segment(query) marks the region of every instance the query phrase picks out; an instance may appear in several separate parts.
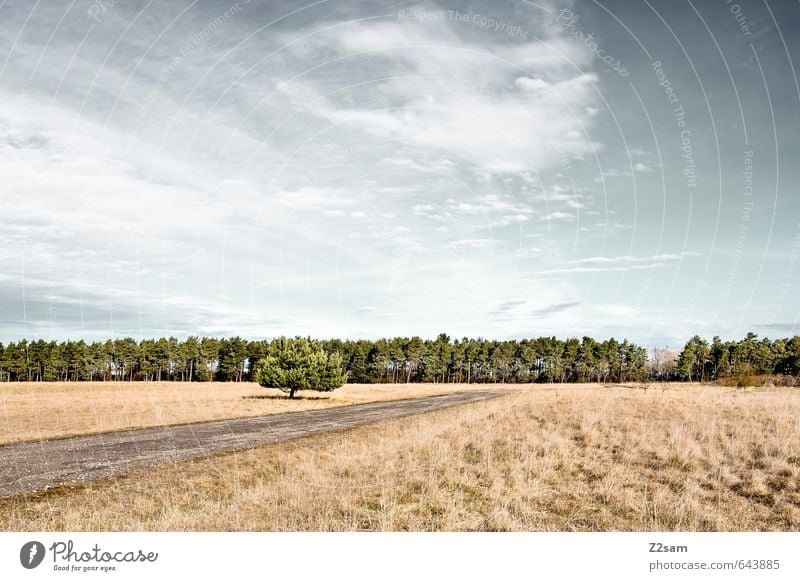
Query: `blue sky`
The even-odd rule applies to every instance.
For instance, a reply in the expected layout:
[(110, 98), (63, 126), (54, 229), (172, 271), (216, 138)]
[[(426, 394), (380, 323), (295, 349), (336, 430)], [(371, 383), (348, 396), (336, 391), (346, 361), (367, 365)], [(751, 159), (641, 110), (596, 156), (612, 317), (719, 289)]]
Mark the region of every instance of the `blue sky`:
[(626, 337), (644, 344), (678, 345), (691, 335), (738, 337), (751, 330), (770, 337), (797, 334), (800, 245), (798, 39), (800, 4), (784, 2), (448, 2), (409, 4), (382, 2), (164, 2), (77, 0), (69, 3), (5, 1), (0, 13), (0, 340), (208, 335), (358, 337), (448, 334), (502, 338), (544, 335)]

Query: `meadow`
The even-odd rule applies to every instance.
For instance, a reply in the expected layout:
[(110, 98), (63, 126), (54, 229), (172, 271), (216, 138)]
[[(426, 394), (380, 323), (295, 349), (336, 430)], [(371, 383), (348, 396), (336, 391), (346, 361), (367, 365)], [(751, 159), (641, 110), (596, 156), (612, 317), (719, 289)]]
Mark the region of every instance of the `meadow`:
[(477, 385), (441, 384), (347, 385), (332, 392), (300, 392), (298, 398), (290, 401), (284, 393), (276, 389), (265, 389), (254, 383), (219, 382), (0, 382), (0, 445), (16, 442), (47, 439), (148, 427), (180, 424), (308, 410), (442, 394), (467, 389), (479, 389)]
[(561, 385), (519, 386), (493, 400), (352, 429), (137, 472), (92, 484), (0, 501), (0, 528), (7, 530), (290, 531), (794, 531), (800, 527), (800, 393), (786, 389), (751, 391), (705, 385), (668, 384), (642, 389), (635, 386)]

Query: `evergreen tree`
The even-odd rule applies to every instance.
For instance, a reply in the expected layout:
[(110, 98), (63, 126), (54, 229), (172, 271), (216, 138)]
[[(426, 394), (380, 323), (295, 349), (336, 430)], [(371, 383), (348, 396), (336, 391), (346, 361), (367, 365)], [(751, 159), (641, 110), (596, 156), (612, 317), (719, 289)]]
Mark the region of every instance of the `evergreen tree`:
[(261, 362), (257, 374), (257, 381), (262, 387), (276, 388), (288, 393), (291, 400), (299, 390), (330, 391), (342, 386), (347, 379), (343, 369), (343, 361), (339, 352), (327, 353), (319, 342), (299, 338), (289, 339), (281, 337), (272, 343), (269, 353)]

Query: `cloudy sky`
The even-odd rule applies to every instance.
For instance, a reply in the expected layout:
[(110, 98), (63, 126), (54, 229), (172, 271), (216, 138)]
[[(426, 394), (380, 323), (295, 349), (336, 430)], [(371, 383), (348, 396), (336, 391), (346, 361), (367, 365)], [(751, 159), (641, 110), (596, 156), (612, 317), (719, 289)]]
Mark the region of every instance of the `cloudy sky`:
[(502, 338), (544, 335), (626, 337), (645, 344), (677, 345), (693, 334), (738, 337), (750, 330), (772, 337), (797, 334), (800, 277), (800, 90), (795, 65), (800, 65), (800, 3), (775, 1), (633, 2), (446, 1), (416, 4), (322, 0), (316, 2), (85, 0), (66, 2), (5, 0), (0, 12), (0, 340), (207, 335), (357, 337), (448, 334)]

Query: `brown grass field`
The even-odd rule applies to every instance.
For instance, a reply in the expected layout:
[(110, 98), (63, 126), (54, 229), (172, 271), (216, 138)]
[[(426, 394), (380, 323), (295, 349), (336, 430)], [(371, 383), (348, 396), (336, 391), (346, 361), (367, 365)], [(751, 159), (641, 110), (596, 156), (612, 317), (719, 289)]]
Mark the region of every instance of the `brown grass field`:
[(800, 531), (800, 391), (746, 391), (710, 386), (664, 386), (645, 389), (595, 386), (528, 386), (497, 399), (360, 428), (143, 471), (90, 485), (0, 501), (0, 528), (5, 530), (296, 531), (412, 530), (528, 531)]
[(452, 384), (348, 385), (329, 393), (299, 392), (298, 399), (291, 401), (278, 389), (265, 389), (254, 383), (113, 382), (63, 382), (49, 383), (23, 382), (19, 383), (0, 383), (0, 445), (14, 442), (38, 440), (129, 429), (281, 413), (440, 394), (467, 389), (479, 389), (481, 386)]

